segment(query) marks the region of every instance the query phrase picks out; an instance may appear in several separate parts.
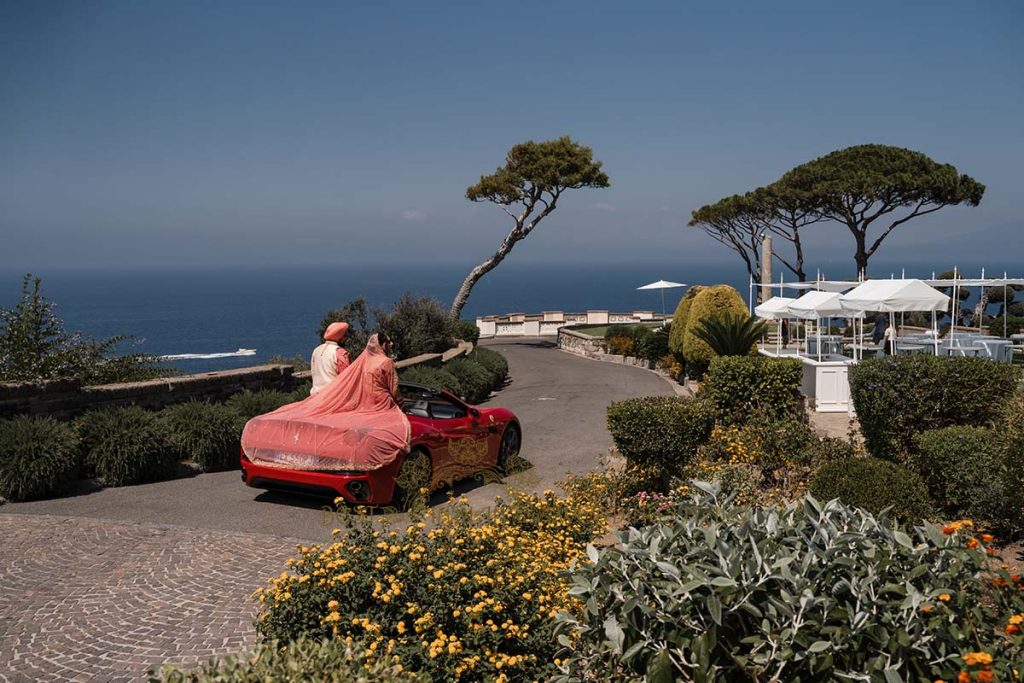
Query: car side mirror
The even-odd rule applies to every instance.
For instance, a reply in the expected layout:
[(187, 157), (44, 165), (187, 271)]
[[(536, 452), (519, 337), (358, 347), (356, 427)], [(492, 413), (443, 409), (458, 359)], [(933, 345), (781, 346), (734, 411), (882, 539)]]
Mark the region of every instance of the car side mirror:
[(480, 412), (479, 410), (475, 408), (471, 408), (470, 411), (471, 416), (475, 419), (479, 418), (480, 416)]

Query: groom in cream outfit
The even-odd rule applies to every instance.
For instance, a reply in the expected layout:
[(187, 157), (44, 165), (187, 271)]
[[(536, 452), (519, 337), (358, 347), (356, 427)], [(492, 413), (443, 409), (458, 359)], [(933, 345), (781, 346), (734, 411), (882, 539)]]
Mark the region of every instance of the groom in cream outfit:
[(315, 394), (328, 384), (351, 363), (348, 352), (339, 344), (343, 340), (349, 328), (349, 324), (344, 322), (335, 322), (328, 326), (323, 336), (324, 342), (313, 350), (311, 358), (311, 368), (312, 382), (311, 395)]

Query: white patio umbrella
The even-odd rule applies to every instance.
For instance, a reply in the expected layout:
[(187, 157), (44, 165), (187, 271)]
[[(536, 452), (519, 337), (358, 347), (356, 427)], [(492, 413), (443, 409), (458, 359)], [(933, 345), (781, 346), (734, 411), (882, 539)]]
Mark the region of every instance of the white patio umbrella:
[[(795, 301), (793, 298), (775, 296), (754, 308), (754, 314), (760, 318), (774, 320), (779, 320), (790, 317), (788, 306)], [(777, 355), (781, 353), (781, 322), (780, 329), (777, 338), (777, 347), (776, 351)]]
[(657, 289), (661, 290), (662, 314), (665, 315), (665, 309), (664, 290), (674, 288), (686, 287), (687, 285), (683, 283), (678, 283), (664, 280), (660, 280), (637, 288), (637, 290), (652, 290)]

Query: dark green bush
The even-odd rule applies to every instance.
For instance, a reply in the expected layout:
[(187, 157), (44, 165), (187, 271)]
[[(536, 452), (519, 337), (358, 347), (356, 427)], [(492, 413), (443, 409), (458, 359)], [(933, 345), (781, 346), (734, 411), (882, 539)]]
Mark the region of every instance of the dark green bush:
[(733, 424), (741, 424), (757, 416), (765, 416), (778, 419), (803, 415), (804, 400), (800, 390), (803, 371), (801, 361), (794, 359), (769, 358), (760, 356), (724, 356), (713, 358), (700, 391), (701, 396), (713, 402), (723, 418)]
[(342, 344), (353, 360), (363, 351), (371, 333), (370, 327), (371, 317), (370, 307), (363, 296), (349, 301), (342, 306), (327, 312), (319, 325), (316, 336), (317, 344), (323, 341), (323, 335), (330, 324), (337, 322), (347, 322), (350, 327)]
[(874, 514), (891, 507), (890, 516), (905, 523), (917, 524), (933, 515), (928, 496), (928, 489), (918, 474), (898, 464), (874, 458), (857, 458), (828, 463), (821, 467), (811, 479), (810, 493), (820, 500), (825, 501), (837, 498), (847, 505), (862, 508)]
[(63, 493), (70, 489), (78, 474), (79, 464), (78, 442), (74, 430), (69, 426), (49, 417), (20, 416), (0, 421), (0, 497), (13, 501), (23, 501)]
[(231, 656), (209, 663), (194, 671), (187, 671), (168, 665), (149, 673), (149, 683), (306, 683), (313, 680), (322, 683), (389, 683), (427, 681), (425, 676), (402, 671), (397, 667), (379, 660), (371, 661), (366, 656), (367, 644), (351, 643), (335, 638), (320, 640), (302, 638), (284, 643), (272, 640), (257, 645), (251, 653)]
[(487, 399), (491, 392), (494, 385), (493, 376), (489, 370), (482, 365), (467, 358), (458, 358), (444, 365), (444, 369), (456, 377), (463, 389), (462, 398), (467, 402), (473, 404), (479, 403)]
[(293, 394), (269, 389), (254, 391), (247, 390), (234, 394), (227, 399), (225, 405), (232, 410), (245, 421), (257, 416), (271, 412), (284, 405), (292, 402), (296, 399)]
[(642, 339), (638, 350), (639, 357), (652, 362), (656, 362), (666, 356), (670, 354), (669, 343), (669, 339), (671, 332), (671, 324), (656, 328), (651, 329), (651, 333)]
[(508, 376), (508, 363), (504, 355), (492, 349), (481, 347), (476, 347), (472, 353), (468, 356), (469, 360), (476, 362), (488, 369), (492, 373), (493, 386), (496, 388), (502, 385)]
[(239, 446), (241, 431), (245, 421), (231, 408), (224, 405), (194, 401), (166, 407), (160, 414), (161, 421), (165, 425), (171, 447), (180, 460), (194, 462), (204, 471), (214, 471), (239, 467)]
[[(165, 479), (174, 475), (178, 468), (178, 459), (168, 440), (166, 427), (156, 414), (136, 406), (129, 406), (88, 414), (83, 433), (86, 446), (85, 460), (107, 486), (129, 485)], [(99, 430), (106, 430), (102, 437)]]
[(607, 425), (618, 451), (632, 465), (660, 467), (668, 476), (674, 476), (693, 460), (699, 446), (707, 440), (714, 423), (715, 411), (711, 402), (678, 397), (640, 397), (610, 404), (607, 413)]
[(478, 342), (480, 332), (475, 322), (466, 320), (460, 320), (456, 323), (455, 338), (475, 344)]
[(1012, 537), (1024, 530), (1024, 505), (1021, 501), (1021, 493), (1024, 489), (1024, 469), (1020, 455), (1011, 458), (996, 430), (982, 427), (950, 427), (924, 432), (917, 437), (912, 463), (920, 473), (933, 499), (949, 517), (975, 519)]
[(390, 312), (383, 310), (374, 311), (379, 329), (391, 337), (397, 357), (403, 359), (429, 353), (442, 353), (450, 348), (456, 335), (456, 326), (446, 311), (437, 300), (429, 297), (415, 297), (410, 294), (404, 294), (393, 306)]
[(434, 388), (447, 390), (457, 396), (463, 396), (463, 388), (461, 382), (453, 374), (442, 368), (422, 365), (418, 365), (402, 370), (399, 377), (402, 381)]
[(957, 425), (985, 425), (998, 415), (1000, 408), (1013, 393), (1022, 375), (1018, 367), (981, 358), (939, 357), (922, 355), (868, 359), (850, 367), (850, 390), (868, 451), (875, 457), (891, 460), (905, 460), (913, 449), (915, 436), (923, 431)]

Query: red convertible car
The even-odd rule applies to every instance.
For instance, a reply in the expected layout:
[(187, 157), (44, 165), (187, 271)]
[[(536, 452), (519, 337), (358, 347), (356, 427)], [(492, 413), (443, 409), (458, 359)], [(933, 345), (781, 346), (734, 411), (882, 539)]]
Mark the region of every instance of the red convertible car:
[(411, 449), (405, 457), (376, 470), (355, 472), (294, 470), (262, 465), (241, 455), (242, 479), (250, 487), (343, 498), (350, 503), (364, 505), (382, 505), (393, 503), (403, 507), (422, 487), (433, 490), (481, 472), (492, 471), (500, 473), (520, 449), (522, 432), (518, 419), (512, 411), (501, 407), (488, 408), (469, 405), (449, 392), (401, 382), (402, 405), (411, 425)]

